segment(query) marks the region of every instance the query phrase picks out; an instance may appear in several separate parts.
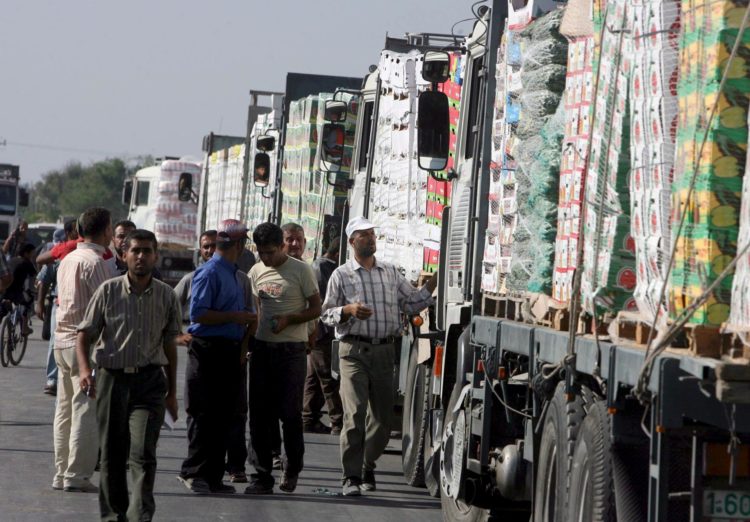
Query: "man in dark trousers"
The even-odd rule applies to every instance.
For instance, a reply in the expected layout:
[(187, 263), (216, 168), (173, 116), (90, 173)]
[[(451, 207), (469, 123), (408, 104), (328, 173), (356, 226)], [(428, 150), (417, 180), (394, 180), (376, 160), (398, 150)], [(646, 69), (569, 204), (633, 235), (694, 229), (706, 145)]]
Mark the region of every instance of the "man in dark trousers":
[[(319, 432), (327, 432), (320, 419), (322, 415), (321, 410), (325, 402), (331, 423), (330, 430), (331, 435), (340, 436), (343, 420), (343, 410), (339, 390), (338, 380), (334, 379), (331, 373), (331, 347), (334, 336), (334, 329), (319, 321), (317, 327), (314, 343), (311, 347), (307, 362), (307, 375), (305, 383), (303, 406), (303, 422), (306, 431)], [(340, 237), (332, 240), (324, 255), (318, 258), (313, 262), (312, 266), (318, 285), (322, 300), (325, 300), (327, 286), (331, 275), (338, 265)]]
[(217, 230), (217, 250), (207, 262), (197, 269), (192, 282), (189, 332), (192, 336), (188, 353), (189, 357), (186, 372), (186, 411), (190, 417), (188, 428), (188, 456), (183, 462), (179, 478), (190, 491), (197, 493), (234, 493), (235, 487), (222, 483), (228, 435), (233, 417), (236, 413), (242, 379), (242, 367), (246, 361), (241, 344), (248, 327), (254, 330), (256, 315), (246, 310), (244, 293), (236, 278), (236, 263), (244, 248), (248, 229), (236, 219), (223, 220)]
[(250, 427), (253, 462), (256, 470), (245, 494), (267, 494), (273, 492), (272, 459), (273, 442), (269, 425), (281, 420), (285, 452), (280, 490), (292, 493), (296, 488), (298, 476), (303, 466), (304, 444), (301, 409), (306, 366), (307, 323), (319, 317), (321, 304), (319, 293), (312, 270), (305, 262), (292, 258), (284, 252), (283, 233), (280, 227), (271, 223), (262, 223), (252, 233), (260, 261), (250, 270), (250, 278), (259, 316), (255, 345), (250, 360), (249, 372), (250, 376)]
[[(175, 340), (180, 328), (180, 309), (172, 288), (152, 277), (152, 270), (157, 258), (157, 240), (152, 232), (145, 230), (132, 230), (122, 243), (123, 259), (128, 268), (126, 274), (105, 282), (97, 289), (87, 307), (83, 321), (79, 324), (76, 351), (80, 373), (80, 390), (97, 399), (97, 417), (101, 456), (100, 463), (101, 483), (99, 497), (101, 519), (107, 521), (136, 520), (152, 520), (155, 510), (153, 491), (156, 472), (156, 448), (166, 409), (173, 418), (177, 419), (176, 376), (177, 358)], [(98, 371), (94, 377), (89, 363), (91, 342), (97, 342), (95, 359)], [(132, 477), (132, 493), (129, 501), (126, 465), (129, 460)]]

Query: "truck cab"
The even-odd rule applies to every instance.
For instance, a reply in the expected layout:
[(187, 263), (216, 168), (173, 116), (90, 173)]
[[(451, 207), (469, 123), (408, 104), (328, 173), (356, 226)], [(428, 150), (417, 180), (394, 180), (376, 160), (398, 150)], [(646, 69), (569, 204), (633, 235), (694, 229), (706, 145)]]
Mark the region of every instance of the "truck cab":
[(123, 187), (123, 203), (129, 206), (128, 217), (137, 227), (153, 231), (159, 244), (159, 258), (157, 266), (165, 282), (173, 286), (186, 274), (194, 270), (193, 257), (197, 218), (197, 194), (188, 201), (179, 201), (178, 196), (178, 185), (181, 174), (187, 173), (197, 180), (201, 172), (201, 165), (191, 161), (174, 158), (168, 158), (153, 165), (138, 170), (132, 178), (126, 180)]
[(0, 241), (7, 239), (12, 231), (18, 226), (20, 219), (20, 208), (28, 206), (29, 200), (29, 196), (27, 191), (19, 186), (20, 181), (19, 166), (7, 164), (0, 164)]

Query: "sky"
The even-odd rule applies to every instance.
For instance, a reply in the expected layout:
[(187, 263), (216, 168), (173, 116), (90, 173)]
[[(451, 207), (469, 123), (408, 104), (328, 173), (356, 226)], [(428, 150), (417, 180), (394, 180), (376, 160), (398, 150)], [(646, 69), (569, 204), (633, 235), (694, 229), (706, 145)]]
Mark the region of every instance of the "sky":
[[(19, 164), (22, 182), (34, 183), (45, 173), (74, 161), (86, 163), (110, 157), (132, 158), (140, 155), (201, 157), (201, 138), (210, 132), (244, 136), (250, 89), (283, 91), (286, 72), (298, 72), (363, 77), (378, 59), (386, 34), (400, 38), (407, 32), (449, 33), (454, 23), (471, 16), (469, 0), (285, 0), (263, 1), (131, 0), (124, 2), (85, 0), (3, 0), (0, 44), (0, 163)], [(456, 34), (467, 34), (471, 29), (471, 21), (456, 25)]]

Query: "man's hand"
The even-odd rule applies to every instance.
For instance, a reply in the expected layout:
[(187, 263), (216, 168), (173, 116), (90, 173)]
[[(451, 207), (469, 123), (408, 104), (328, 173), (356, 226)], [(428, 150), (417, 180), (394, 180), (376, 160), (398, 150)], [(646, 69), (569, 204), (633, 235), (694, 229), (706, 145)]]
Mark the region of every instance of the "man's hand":
[(362, 303), (354, 303), (347, 305), (345, 305), (343, 309), (344, 313), (357, 319), (362, 320), (366, 320), (370, 318), (373, 314), (373, 309), (367, 305)]
[(190, 346), (189, 345), (192, 339), (192, 335), (189, 333), (181, 333), (176, 336), (175, 340), (178, 345)]
[(96, 388), (95, 381), (92, 370), (88, 368), (81, 368), (79, 371), (79, 380), (81, 389), (89, 398), (94, 399), (96, 398)]
[(245, 325), (254, 325), (257, 321), (257, 314), (251, 312), (245, 311), (239, 311), (235, 313), (234, 322), (238, 324)]
[(165, 404), (166, 410), (170, 413), (174, 420), (177, 420), (178, 416), (178, 404), (176, 394), (167, 394), (165, 400)]
[(44, 307), (41, 302), (40, 304), (38, 301), (35, 305), (35, 313), (40, 320), (44, 322)]
[(277, 315), (272, 318), (272, 324), (273, 326), (272, 331), (274, 334), (278, 334), (284, 330), (284, 329), (290, 325), (288, 316), (284, 315)]

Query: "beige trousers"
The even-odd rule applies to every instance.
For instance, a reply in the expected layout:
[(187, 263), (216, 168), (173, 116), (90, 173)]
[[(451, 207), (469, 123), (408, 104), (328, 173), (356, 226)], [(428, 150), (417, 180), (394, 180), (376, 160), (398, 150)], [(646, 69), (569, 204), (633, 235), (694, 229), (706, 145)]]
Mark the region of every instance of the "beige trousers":
[(77, 487), (86, 483), (92, 476), (96, 467), (99, 447), (96, 413), (96, 401), (88, 397), (80, 388), (75, 348), (54, 349), (54, 355), (58, 370), (57, 400), (53, 427), (55, 468), (56, 472), (53, 482), (54, 487)]
[(363, 469), (370, 470), (375, 469), (375, 461), (381, 456), (389, 441), (394, 403), (393, 380), (395, 346), (391, 345), (373, 345), (360, 341), (351, 343), (341, 340), (339, 346), (340, 394), (344, 412), (340, 446), (344, 478), (351, 477), (360, 477)]

